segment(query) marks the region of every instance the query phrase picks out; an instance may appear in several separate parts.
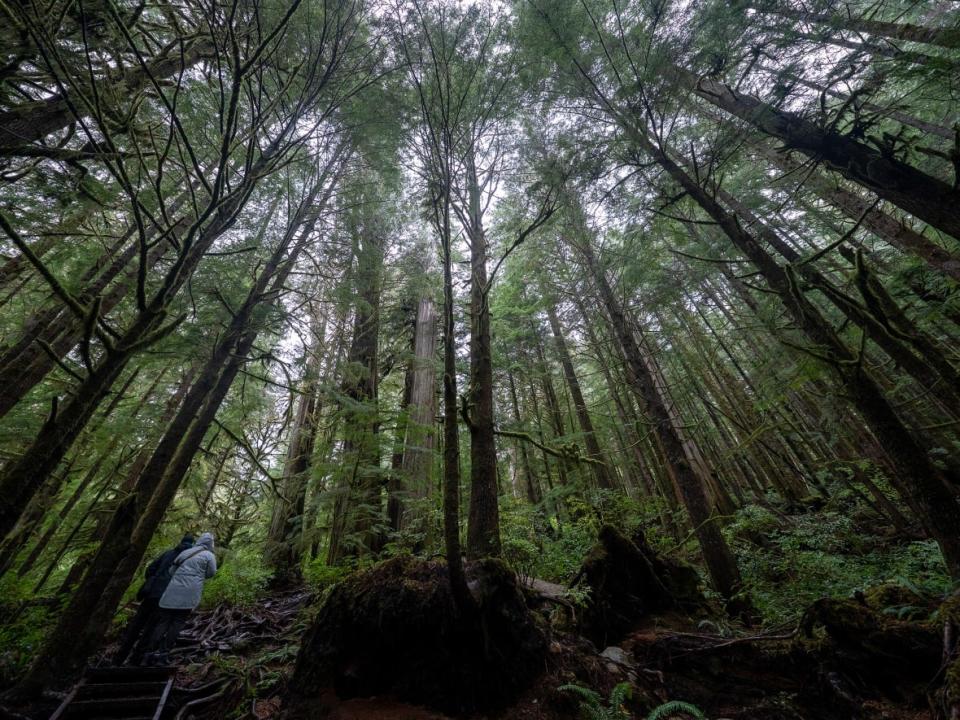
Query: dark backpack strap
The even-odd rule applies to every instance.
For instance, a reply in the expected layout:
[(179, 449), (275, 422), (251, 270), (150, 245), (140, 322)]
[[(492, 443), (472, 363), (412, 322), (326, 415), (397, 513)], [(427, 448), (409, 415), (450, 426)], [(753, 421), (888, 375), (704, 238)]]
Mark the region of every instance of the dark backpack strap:
[(190, 549), (196, 551), (183, 558), (184, 553), (189, 551), (185, 551), (176, 558), (172, 564), (172, 567), (178, 567), (182, 565), (182, 563), (188, 560), (197, 555), (205, 549), (203, 546), (196, 546)]

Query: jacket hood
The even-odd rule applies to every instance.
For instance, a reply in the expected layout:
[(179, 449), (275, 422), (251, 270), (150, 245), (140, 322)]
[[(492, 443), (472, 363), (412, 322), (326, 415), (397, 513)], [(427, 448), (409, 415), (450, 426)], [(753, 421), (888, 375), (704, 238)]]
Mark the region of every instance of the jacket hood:
[(214, 536), (210, 533), (203, 533), (199, 538), (196, 543), (197, 545), (205, 547), (208, 550), (213, 551), (214, 547)]

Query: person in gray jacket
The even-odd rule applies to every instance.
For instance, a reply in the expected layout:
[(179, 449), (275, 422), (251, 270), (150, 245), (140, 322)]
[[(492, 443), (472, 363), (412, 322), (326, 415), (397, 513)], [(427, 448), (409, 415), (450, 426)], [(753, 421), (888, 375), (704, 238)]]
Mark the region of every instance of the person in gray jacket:
[(172, 576), (171, 567), (180, 554), (194, 545), (194, 537), (187, 533), (176, 547), (167, 551), (150, 563), (145, 572), (145, 581), (137, 593), (137, 597), (140, 602), (136, 612), (127, 627), (122, 637), (120, 645), (113, 658), (114, 665), (122, 665), (132, 651), (132, 664), (139, 665), (152, 638), (152, 631), (159, 614), (159, 602)]
[(180, 553), (174, 561), (172, 566), (173, 574), (159, 602), (159, 615), (153, 630), (149, 645), (151, 652), (144, 658), (147, 665), (166, 665), (169, 661), (169, 653), (175, 645), (177, 638), (193, 610), (199, 605), (205, 581), (215, 575), (217, 568), (217, 562), (214, 553), (214, 536), (210, 533), (203, 533), (192, 547)]

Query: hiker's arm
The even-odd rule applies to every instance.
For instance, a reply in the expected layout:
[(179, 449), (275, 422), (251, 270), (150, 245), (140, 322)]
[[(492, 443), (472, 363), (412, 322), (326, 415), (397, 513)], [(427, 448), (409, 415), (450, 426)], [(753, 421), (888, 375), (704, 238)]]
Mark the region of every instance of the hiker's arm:
[(149, 564), (145, 572), (145, 578), (149, 579), (156, 575), (164, 558), (163, 554)]

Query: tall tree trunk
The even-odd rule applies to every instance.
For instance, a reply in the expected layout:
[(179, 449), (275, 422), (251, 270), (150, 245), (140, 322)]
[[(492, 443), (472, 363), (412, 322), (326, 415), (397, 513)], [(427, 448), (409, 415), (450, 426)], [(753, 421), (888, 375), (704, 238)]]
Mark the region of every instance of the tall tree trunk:
[(356, 280), (357, 302), (354, 317), (354, 332), (346, 366), (342, 391), (347, 399), (344, 414), (343, 462), (336, 490), (327, 560), (328, 564), (337, 565), (346, 557), (357, 557), (375, 551), (376, 527), (382, 519), (380, 492), (383, 478), (380, 470), (378, 394), (378, 366), (381, 290), (385, 245), (384, 228), (372, 223), (359, 229), (355, 238), (357, 259)]
[(795, 273), (780, 267), (753, 236), (742, 228), (735, 216), (730, 214), (641, 131), (632, 131), (631, 136), (687, 193), (713, 220), (736, 247), (748, 257), (782, 301), (798, 326), (815, 346), (811, 352), (822, 360), (842, 383), (854, 404), (888, 452), (900, 475), (908, 484), (911, 503), (916, 503), (939, 545), (951, 577), (960, 577), (960, 506), (953, 491), (947, 485), (960, 486), (960, 480), (949, 470), (942, 470), (932, 461), (924, 442), (905, 425), (873, 376), (863, 365), (862, 358), (845, 345), (819, 311), (800, 291)]
[(757, 11), (775, 15), (781, 18), (795, 22), (808, 23), (855, 33), (865, 33), (869, 35), (895, 40), (929, 44), (949, 49), (957, 49), (960, 45), (960, 35), (956, 30), (949, 28), (934, 28), (908, 23), (900, 23), (852, 17), (848, 14), (840, 15), (793, 9), (776, 2), (757, 2), (752, 5)]
[(960, 239), (960, 190), (893, 157), (832, 129), (824, 128), (798, 114), (776, 108), (752, 96), (740, 92), (724, 84), (708, 78), (699, 78), (685, 69), (673, 67), (670, 74), (698, 96), (752, 125), (761, 131), (784, 142), (786, 146), (825, 164), (828, 168), (874, 192), (879, 196), (934, 227)]
[(596, 461), (591, 467), (597, 487), (605, 490), (612, 489), (614, 486), (605, 457), (598, 442), (594, 428), (573, 364), (554, 303), (552, 301), (547, 304), (547, 313), (557, 352), (583, 435), (587, 456)]
[(468, 404), (464, 411), (470, 434), (470, 494), (468, 520), (467, 555), (472, 559), (490, 556), (499, 556), (501, 551), (498, 498), (496, 441), (494, 423), (493, 379), (489, 300), (489, 284), (487, 272), (488, 241), (483, 224), (479, 184), (472, 154), (469, 154), (467, 168), (469, 203), (469, 226), (467, 230), (471, 249), (470, 320), (470, 386), (467, 394)]
[(307, 356), (294, 419), (289, 435), (287, 455), (283, 471), (280, 493), (275, 497), (264, 552), (264, 559), (272, 574), (272, 583), (279, 587), (294, 585), (302, 581), (301, 564), (303, 545), (303, 522), (307, 487), (316, 432), (318, 409), (318, 389), (317, 384), (326, 331), (326, 317), (318, 321), (315, 315), (311, 330), (314, 339), (305, 350)]
[(649, 363), (644, 358), (621, 306), (597, 261), (588, 237), (578, 247), (583, 257), (586, 268), (597, 288), (621, 347), (628, 362), (630, 382), (647, 409), (657, 437), (662, 446), (670, 469), (675, 478), (685, 507), (690, 515), (703, 557), (715, 589), (724, 597), (731, 601), (731, 611), (738, 613), (747, 610), (743, 603), (733, 600), (742, 591), (742, 581), (736, 561), (721, 532), (719, 521), (711, 511), (704, 485), (688, 461), (682, 439), (677, 435), (671, 415), (656, 387), (656, 380), (650, 373)]
[(443, 374), (442, 378), (443, 396), (443, 521), (444, 545), (452, 592), (456, 607), (462, 616), (469, 614), (475, 606), (466, 581), (461, 551), (460, 532), (460, 482), (461, 476), (459, 456), (458, 400), (456, 372), (456, 349), (455, 316), (452, 265), (451, 192), (450, 182), (451, 176), (448, 157), (441, 178), (443, 189), (440, 205), (436, 213), (436, 225), (440, 236), (443, 270)]
[[(433, 454), (435, 442), (435, 422), (437, 399), (436, 376), (436, 342), (437, 318), (433, 300), (427, 296), (419, 300), (416, 318), (411, 384), (402, 460), (402, 475), (408, 495), (419, 500), (428, 497), (432, 489)], [(400, 528), (404, 527), (413, 520), (410, 509), (405, 509), (400, 513)]]

